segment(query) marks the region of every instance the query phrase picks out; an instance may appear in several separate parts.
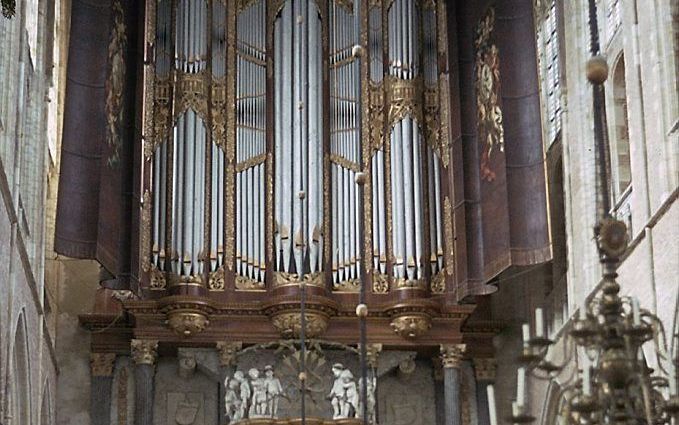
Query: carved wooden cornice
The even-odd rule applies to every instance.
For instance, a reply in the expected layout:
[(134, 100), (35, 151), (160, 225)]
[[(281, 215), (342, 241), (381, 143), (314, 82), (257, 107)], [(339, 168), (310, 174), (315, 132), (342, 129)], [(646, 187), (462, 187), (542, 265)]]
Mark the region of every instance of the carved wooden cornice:
[(493, 358), (474, 358), (473, 361), (475, 374), (477, 381), (494, 381), (496, 376), (496, 360)]

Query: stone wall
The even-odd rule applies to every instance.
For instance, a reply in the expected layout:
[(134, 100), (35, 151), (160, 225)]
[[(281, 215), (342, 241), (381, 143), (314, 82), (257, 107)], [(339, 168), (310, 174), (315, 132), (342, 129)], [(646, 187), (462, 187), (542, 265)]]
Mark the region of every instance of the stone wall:
[(54, 424), (56, 419), (57, 359), (55, 348), (56, 329), (54, 319), (56, 311), (53, 282), (45, 278), (45, 246), (48, 236), (45, 231), (46, 178), (54, 164), (48, 159), (47, 128), (54, 124), (47, 115), (48, 102), (58, 103), (56, 97), (60, 85), (59, 74), (52, 72), (54, 66), (58, 68), (63, 58), (59, 53), (61, 35), (57, 30), (57, 22), (63, 18), (59, 2), (24, 0), (16, 2), (16, 15), (11, 18), (0, 17), (0, 98), (0, 219), (0, 296), (0, 423), (25, 424)]

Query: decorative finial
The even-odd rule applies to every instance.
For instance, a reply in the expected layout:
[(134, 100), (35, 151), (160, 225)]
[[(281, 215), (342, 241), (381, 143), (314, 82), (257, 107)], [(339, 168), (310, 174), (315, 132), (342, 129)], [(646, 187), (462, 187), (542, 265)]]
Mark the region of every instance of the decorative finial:
[(356, 316), (359, 317), (363, 317), (361, 318), (367, 317), (368, 313), (368, 307), (366, 304), (360, 303), (362, 304), (358, 304), (356, 308)]
[(357, 44), (352, 47), (352, 56), (355, 58), (359, 58), (363, 56), (363, 53), (364, 51), (362, 46), (358, 44)]
[(606, 59), (600, 55), (596, 55), (589, 59), (586, 65), (586, 75), (588, 80), (593, 84), (603, 84), (607, 80), (608, 74), (608, 65)]
[(355, 182), (359, 185), (363, 186), (365, 184), (366, 178), (365, 173), (361, 172), (357, 172), (355, 176)]

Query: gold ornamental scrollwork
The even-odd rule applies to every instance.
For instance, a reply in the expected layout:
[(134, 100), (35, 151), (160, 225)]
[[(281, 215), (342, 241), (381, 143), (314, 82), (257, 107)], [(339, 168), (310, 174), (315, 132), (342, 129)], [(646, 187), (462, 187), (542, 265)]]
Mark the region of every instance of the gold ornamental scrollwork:
[(224, 150), (226, 149), (227, 129), (226, 130), (227, 122), (226, 104), (227, 100), (227, 89), (226, 78), (212, 79), (211, 96), (211, 115), (212, 139), (216, 145), (220, 147)]
[(225, 274), (224, 267), (221, 265), (218, 269), (210, 273), (208, 279), (208, 289), (211, 291), (225, 291)]
[(168, 78), (156, 78), (155, 83), (152, 88), (154, 92), (153, 99), (153, 117), (152, 121), (153, 129), (153, 137), (146, 141), (144, 147), (146, 159), (151, 157), (157, 145), (161, 143), (169, 137), (169, 132), (171, 117), (171, 107), (170, 102), (172, 89), (170, 79)]
[(175, 113), (173, 120), (177, 119), (180, 115), (188, 109), (192, 109), (202, 118), (204, 122), (208, 122), (208, 106), (207, 102), (210, 85), (208, 80), (206, 71), (194, 74), (177, 73), (175, 85), (176, 93), (174, 109)]
[(386, 80), (387, 88), (387, 95), (389, 107), (388, 118), (389, 125), (392, 126), (410, 114), (417, 122), (422, 123), (422, 103), (423, 81), (421, 77), (406, 80), (390, 76)]
[[(273, 325), (281, 334), (285, 338), (295, 338), (299, 337), (301, 329), (301, 313), (298, 311), (286, 311), (280, 313), (274, 314), (271, 319)], [(330, 317), (322, 313), (308, 310), (305, 314), (305, 336), (309, 338), (314, 338), (320, 336), (326, 331)]]
[(349, 279), (351, 280), (346, 280), (339, 282), (333, 283), (333, 291), (338, 292), (345, 292), (356, 293), (360, 291), (360, 285), (361, 283), (359, 279)]
[(439, 271), (436, 275), (432, 277), (431, 282), (431, 292), (434, 294), (439, 294), (444, 293), (446, 289), (445, 274), (445, 267), (443, 270)]
[(164, 273), (159, 270), (155, 265), (152, 265), (149, 271), (149, 288), (152, 290), (165, 290), (167, 286), (166, 278)]
[(453, 222), (452, 205), (448, 196), (444, 196), (444, 237), (445, 249), (444, 253), (445, 267), (448, 275), (452, 275), (454, 268), (454, 243)]
[(394, 280), (395, 286), (397, 290), (413, 289), (417, 289), (426, 290), (427, 288), (427, 282), (423, 279), (414, 279), (398, 278)]
[(141, 228), (140, 245), (142, 258), (141, 260), (142, 270), (148, 273), (151, 269), (151, 237), (152, 205), (151, 194), (149, 190), (145, 190), (142, 197)]
[(428, 314), (418, 313), (411, 313), (399, 316), (392, 319), (390, 325), (395, 333), (406, 339), (415, 339), (425, 334), (431, 327), (431, 319)]
[(292, 286), (290, 285), (298, 286), (303, 283), (306, 285), (323, 288), (325, 287), (324, 274), (321, 272), (305, 274), (301, 280), (298, 275), (294, 273), (278, 272), (274, 272), (274, 276), (273, 287)]
[(389, 292), (389, 287), (388, 276), (376, 270), (373, 270), (372, 277), (372, 281), (373, 285), (372, 289), (374, 293), (384, 294)]
[(235, 278), (235, 289), (243, 291), (263, 291), (265, 288), (265, 282), (255, 280), (238, 274)]
[(369, 81), (366, 88), (369, 101), (368, 108), (368, 118), (366, 121), (366, 125), (368, 128), (370, 144), (369, 145), (371, 150), (370, 155), (371, 157), (373, 152), (382, 148), (384, 141), (384, 125), (385, 121), (384, 116), (384, 112), (385, 96), (383, 84), (375, 84)]

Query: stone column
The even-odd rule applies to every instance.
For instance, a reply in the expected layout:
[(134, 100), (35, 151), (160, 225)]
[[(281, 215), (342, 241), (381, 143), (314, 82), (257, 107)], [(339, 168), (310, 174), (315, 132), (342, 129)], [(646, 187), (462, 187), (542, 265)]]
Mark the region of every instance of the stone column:
[(90, 357), (91, 373), (90, 414), (92, 425), (110, 425), (112, 388), (114, 366), (116, 357), (115, 353), (91, 353)]
[(220, 380), (221, 380), (219, 395), (219, 425), (225, 425), (228, 423), (228, 419), (226, 415), (224, 395), (226, 390), (225, 386), (227, 382), (227, 378), (232, 377), (236, 369), (236, 355), (242, 348), (242, 342), (236, 341), (230, 342), (222, 341), (217, 343), (217, 347), (219, 359)]
[(488, 404), (487, 387), (495, 381), (496, 363), (494, 358), (478, 358), (473, 360), (474, 364), (475, 377), (476, 381), (476, 392), (478, 416), (479, 420), (479, 425), (490, 425), (489, 410)]
[(131, 351), (135, 366), (135, 404), (134, 421), (135, 425), (153, 425), (154, 392), (154, 386), (155, 364), (157, 357), (157, 352), (158, 340), (147, 340), (133, 339), (131, 342)]
[(441, 345), (440, 349), (443, 368), (444, 388), (445, 425), (462, 425), (461, 412), (460, 387), (461, 379), (459, 370), (466, 346), (465, 344), (451, 344), (447, 345)]

